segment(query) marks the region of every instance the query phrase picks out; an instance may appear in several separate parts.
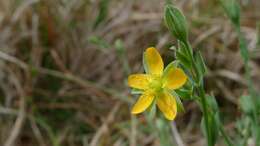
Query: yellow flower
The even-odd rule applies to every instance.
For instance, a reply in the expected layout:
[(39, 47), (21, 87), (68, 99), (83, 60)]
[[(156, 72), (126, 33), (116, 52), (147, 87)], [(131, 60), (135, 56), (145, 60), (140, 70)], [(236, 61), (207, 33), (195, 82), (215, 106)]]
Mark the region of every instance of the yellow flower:
[(162, 59), (158, 51), (155, 48), (151, 47), (145, 50), (145, 52), (143, 57), (145, 70), (146, 70), (146, 74), (133, 74), (128, 77), (128, 85), (133, 88), (138, 89), (143, 91), (142, 95), (139, 98), (135, 105), (133, 106), (132, 111), (133, 114), (137, 114), (142, 112), (146, 110), (152, 103), (154, 100), (160, 110), (168, 120), (172, 120), (176, 117), (177, 111), (176, 97), (173, 96), (170, 91), (177, 89), (181, 87), (186, 83), (187, 77), (182, 69), (175, 67), (173, 63), (170, 63), (164, 70), (164, 64)]

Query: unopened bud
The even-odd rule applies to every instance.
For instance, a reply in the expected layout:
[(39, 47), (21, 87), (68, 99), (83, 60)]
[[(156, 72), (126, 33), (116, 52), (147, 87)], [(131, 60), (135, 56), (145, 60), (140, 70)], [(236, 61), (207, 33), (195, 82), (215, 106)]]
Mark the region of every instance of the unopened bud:
[(164, 16), (165, 22), (168, 28), (173, 35), (179, 40), (183, 42), (187, 42), (187, 40), (188, 34), (186, 21), (184, 16), (181, 11), (177, 8), (172, 6), (173, 5), (166, 5), (165, 12), (164, 11)]

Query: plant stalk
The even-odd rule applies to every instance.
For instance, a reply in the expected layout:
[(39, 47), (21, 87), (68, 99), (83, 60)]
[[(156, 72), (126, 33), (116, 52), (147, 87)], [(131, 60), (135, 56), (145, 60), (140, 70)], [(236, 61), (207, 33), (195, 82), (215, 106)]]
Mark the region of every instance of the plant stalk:
[[(198, 94), (198, 95), (201, 99), (202, 109), (203, 116), (205, 121), (205, 124), (207, 139), (208, 146), (213, 146), (211, 132), (209, 125), (209, 114), (207, 108), (207, 103), (205, 95), (205, 93), (202, 81), (201, 82), (200, 84), (199, 77), (199, 72), (196, 67), (194, 58), (193, 56), (191, 57), (192, 63), (192, 70), (194, 70), (195, 74), (193, 74), (193, 78), (197, 81), (198, 81), (198, 82), (196, 86)], [(185, 44), (188, 49), (192, 49), (189, 43), (187, 42), (185, 42)]]
[[(243, 59), (245, 68), (245, 78), (246, 78), (248, 82), (247, 84), (250, 96), (250, 101), (251, 99), (252, 103), (257, 103), (255, 97), (257, 97), (257, 93), (254, 88), (253, 83), (251, 76), (251, 70), (249, 64), (250, 57), (249, 53), (245, 40), (243, 33), (242, 35), (240, 24), (236, 25), (237, 24), (234, 24), (238, 37), (239, 41), (239, 45), (242, 59)], [(259, 142), (260, 137), (258, 121), (257, 110), (257, 106), (258, 105), (254, 104), (252, 121), (254, 125), (254, 135), (256, 143), (257, 146), (259, 146), (260, 144), (260, 140)]]
[[(202, 110), (203, 115), (205, 122), (205, 124), (207, 139), (208, 146), (214, 146), (213, 138), (212, 136), (212, 132), (210, 128), (209, 117), (211, 113), (210, 112), (208, 109), (208, 105), (207, 100), (205, 94), (205, 92), (203, 82), (203, 78), (200, 82), (199, 76), (199, 72), (196, 67), (194, 58), (193, 55), (191, 59), (192, 61), (192, 70), (193, 74), (192, 75), (193, 79), (196, 79), (197, 83), (196, 83), (197, 85), (195, 86), (197, 90), (197, 93), (201, 100)], [(220, 123), (219, 122), (220, 131), (224, 138), (228, 146), (233, 146), (233, 145), (230, 139), (223, 129), (223, 125)], [(187, 41), (185, 44), (187, 48), (192, 49), (189, 43)], [(215, 121), (215, 118), (214, 119)]]
[(209, 114), (210, 114), (207, 109), (207, 105), (208, 107), (207, 103), (204, 90), (202, 85), (201, 85), (198, 87), (199, 91), (198, 89), (198, 94), (201, 98), (202, 109), (203, 111), (203, 115), (205, 119), (205, 125), (207, 133), (208, 142), (208, 146), (213, 146), (214, 144), (212, 142), (211, 129), (210, 131), (209, 124)]

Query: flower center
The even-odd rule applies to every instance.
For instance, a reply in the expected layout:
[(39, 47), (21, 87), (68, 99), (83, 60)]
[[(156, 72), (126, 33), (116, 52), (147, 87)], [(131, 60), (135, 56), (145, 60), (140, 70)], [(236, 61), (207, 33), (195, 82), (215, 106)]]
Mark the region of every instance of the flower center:
[(156, 92), (158, 92), (162, 91), (163, 88), (162, 87), (163, 83), (162, 85), (162, 80), (161, 76), (155, 75), (153, 75), (151, 81), (149, 85), (151, 87), (149, 88)]

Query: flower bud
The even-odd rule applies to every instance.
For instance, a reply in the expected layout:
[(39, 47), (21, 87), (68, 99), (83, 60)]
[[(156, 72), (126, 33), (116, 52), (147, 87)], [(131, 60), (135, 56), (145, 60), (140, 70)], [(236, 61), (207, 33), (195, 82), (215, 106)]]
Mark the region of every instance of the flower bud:
[(164, 11), (164, 16), (165, 22), (168, 28), (173, 35), (179, 40), (183, 42), (187, 42), (187, 40), (188, 34), (186, 21), (184, 16), (179, 9), (176, 8), (171, 5), (166, 5), (165, 12)]

